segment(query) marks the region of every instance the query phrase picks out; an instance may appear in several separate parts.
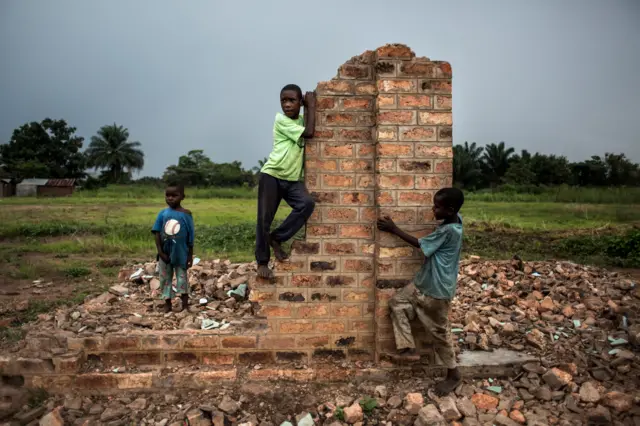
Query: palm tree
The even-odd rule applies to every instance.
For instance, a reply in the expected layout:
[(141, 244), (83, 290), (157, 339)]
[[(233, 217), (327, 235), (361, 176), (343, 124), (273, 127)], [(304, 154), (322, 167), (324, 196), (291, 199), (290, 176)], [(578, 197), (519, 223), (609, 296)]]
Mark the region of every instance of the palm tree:
[(453, 162), (454, 170), (454, 182), (461, 187), (473, 189), (479, 185), (479, 181), (482, 175), (481, 164), (481, 156), (484, 149), (477, 146), (475, 142), (471, 143), (465, 142), (464, 145), (456, 145), (453, 150), (454, 154)]
[(258, 165), (253, 167), (251, 170), (256, 173), (258, 173), (266, 163), (268, 159), (266, 156), (264, 159), (260, 160), (258, 160)]
[(504, 177), (509, 167), (511, 158), (515, 151), (513, 147), (505, 148), (505, 142), (501, 142), (498, 144), (493, 143), (486, 146), (484, 154), (482, 157), (483, 164), (489, 177), (490, 182), (492, 185), (499, 184), (502, 177)]
[(123, 176), (128, 175), (133, 171), (138, 171), (142, 169), (144, 165), (144, 152), (140, 149), (141, 143), (136, 141), (128, 141), (129, 133), (127, 129), (114, 123), (113, 125), (105, 125), (99, 129), (96, 136), (92, 136), (90, 144), (86, 152), (87, 159), (89, 167), (97, 169), (106, 169), (110, 181), (115, 183), (122, 181)]

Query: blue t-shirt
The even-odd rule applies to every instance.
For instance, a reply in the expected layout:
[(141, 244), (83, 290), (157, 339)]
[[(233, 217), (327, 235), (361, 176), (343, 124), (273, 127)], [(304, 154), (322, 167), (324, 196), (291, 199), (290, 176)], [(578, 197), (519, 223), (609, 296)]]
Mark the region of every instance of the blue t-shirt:
[(447, 224), (439, 226), (434, 232), (427, 236), (419, 239), (420, 246), (426, 258), (424, 263), (416, 275), (414, 283), (422, 293), (433, 298), (450, 300), (454, 297), (456, 290), (458, 270), (463, 236), (463, 228), (460, 217), (460, 223)]
[[(169, 255), (171, 265), (186, 268), (188, 255), (189, 251), (189, 247), (193, 247), (194, 243), (194, 223), (191, 215), (168, 207), (159, 212), (151, 232), (159, 232), (161, 236), (163, 252)], [(179, 230), (174, 222), (168, 223), (171, 219), (175, 220), (179, 225)]]

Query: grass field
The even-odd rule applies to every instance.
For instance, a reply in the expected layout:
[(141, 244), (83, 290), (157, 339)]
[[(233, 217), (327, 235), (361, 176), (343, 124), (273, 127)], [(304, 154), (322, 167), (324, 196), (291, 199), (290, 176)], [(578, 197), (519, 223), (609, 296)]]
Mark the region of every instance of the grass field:
[[(18, 288), (28, 288), (33, 280), (54, 281), (56, 290), (30, 296), (29, 309), (16, 316), (13, 312), (12, 322), (19, 323), (62, 303), (81, 300), (87, 294), (101, 290), (113, 280), (120, 266), (133, 261), (147, 261), (155, 257), (155, 247), (150, 229), (158, 211), (165, 207), (161, 189), (135, 188), (112, 188), (90, 192), (80, 192), (70, 198), (41, 199), (29, 198), (0, 199), (0, 267), (4, 271), (0, 278), (0, 298)], [(527, 201), (511, 201), (505, 195), (469, 194), (461, 213), (465, 221), (465, 238), (464, 253), (499, 259), (509, 258), (516, 254), (526, 260), (558, 258), (618, 267), (640, 267), (640, 204), (614, 203), (606, 196), (586, 191), (583, 197), (600, 200), (596, 203), (541, 201), (542, 195), (530, 196)], [(229, 258), (236, 261), (252, 261), (255, 233), (256, 197), (254, 190), (191, 190), (183, 205), (193, 211), (196, 228), (196, 255), (207, 258)], [(286, 217), (289, 208), (283, 207), (276, 220)], [(21, 297), (31, 291), (20, 290)], [(8, 314), (0, 311), (0, 320)]]

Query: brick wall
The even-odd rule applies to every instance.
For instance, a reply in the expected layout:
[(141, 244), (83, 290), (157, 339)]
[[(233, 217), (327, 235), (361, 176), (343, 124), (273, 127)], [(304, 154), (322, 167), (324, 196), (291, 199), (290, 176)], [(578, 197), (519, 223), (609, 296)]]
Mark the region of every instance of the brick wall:
[[(420, 254), (404, 243), (375, 229), (375, 219), (381, 215), (390, 215), (399, 225), (421, 236), (433, 229), (432, 198), (437, 189), (451, 184), (452, 164), (451, 69), (450, 64), (416, 57), (408, 47), (401, 45), (388, 45), (353, 58), (341, 66), (336, 77), (317, 85), (318, 103), (316, 136), (307, 143), (305, 169), (307, 187), (317, 201), (316, 211), (308, 223), (306, 241), (294, 243), (291, 263), (276, 265), (277, 283), (253, 282), (252, 300), (260, 302), (262, 314), (269, 320), (269, 332), (264, 344), (279, 350), (290, 349), (291, 355), (314, 361), (328, 358), (375, 359), (376, 355), (394, 347), (387, 306), (387, 302), (395, 290), (409, 281), (421, 263)], [(421, 339), (424, 351), (428, 351), (428, 341)]]

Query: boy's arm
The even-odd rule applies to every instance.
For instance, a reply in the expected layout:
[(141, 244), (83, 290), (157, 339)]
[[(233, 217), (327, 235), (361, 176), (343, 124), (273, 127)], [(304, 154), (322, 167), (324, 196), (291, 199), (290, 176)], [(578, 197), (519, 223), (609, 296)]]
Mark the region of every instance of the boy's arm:
[(187, 268), (190, 268), (193, 264), (193, 251), (195, 235), (194, 230), (194, 223), (193, 218), (190, 211), (187, 211), (188, 213), (187, 219), (188, 229), (187, 241), (188, 249)]
[(378, 219), (377, 225), (379, 230), (391, 233), (397, 236), (412, 246), (420, 249), (420, 244), (418, 239), (402, 230), (397, 226), (389, 216), (385, 216), (385, 217)]
[(308, 139), (312, 139), (315, 132), (315, 123), (316, 101), (315, 91), (313, 92), (306, 92), (303, 102), (305, 109), (304, 113), (304, 117), (305, 129), (302, 135), (303, 138)]
[(152, 231), (154, 234), (155, 238), (155, 242), (158, 255), (165, 263), (169, 263), (170, 259), (168, 255), (163, 252), (162, 245), (161, 235), (160, 232), (156, 231)]

